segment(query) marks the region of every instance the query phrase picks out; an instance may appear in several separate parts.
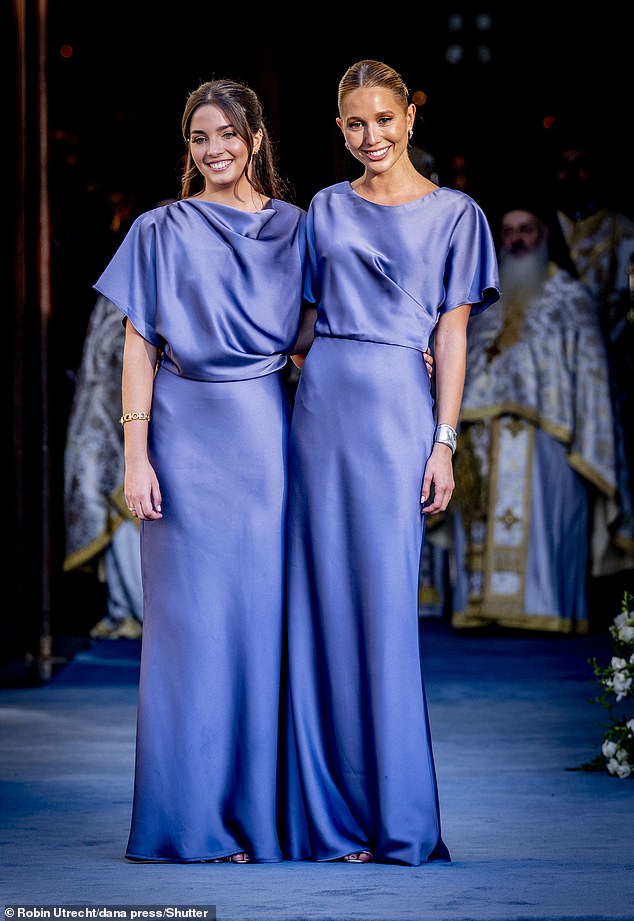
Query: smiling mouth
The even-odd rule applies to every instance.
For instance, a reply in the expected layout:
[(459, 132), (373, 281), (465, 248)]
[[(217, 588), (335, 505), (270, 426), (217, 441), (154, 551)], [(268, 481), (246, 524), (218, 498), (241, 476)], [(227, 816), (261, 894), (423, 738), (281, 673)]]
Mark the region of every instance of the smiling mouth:
[(365, 156), (372, 160), (379, 160), (384, 158), (391, 149), (390, 145), (385, 147), (377, 150), (367, 150), (363, 151)]
[(232, 164), (232, 160), (229, 159), (227, 160), (216, 161), (208, 164), (208, 167), (213, 171), (222, 171), (228, 168)]

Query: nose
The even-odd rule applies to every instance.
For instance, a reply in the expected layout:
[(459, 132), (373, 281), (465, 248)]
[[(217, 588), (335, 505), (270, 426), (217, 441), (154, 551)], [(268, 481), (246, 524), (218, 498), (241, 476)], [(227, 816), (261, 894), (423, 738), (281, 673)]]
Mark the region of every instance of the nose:
[(213, 159), (217, 158), (221, 155), (223, 151), (223, 147), (221, 141), (216, 138), (211, 138), (206, 142), (205, 156)]
[(364, 129), (364, 141), (366, 146), (370, 147), (374, 145), (377, 141), (379, 137), (379, 133), (378, 126), (371, 123), (367, 123)]

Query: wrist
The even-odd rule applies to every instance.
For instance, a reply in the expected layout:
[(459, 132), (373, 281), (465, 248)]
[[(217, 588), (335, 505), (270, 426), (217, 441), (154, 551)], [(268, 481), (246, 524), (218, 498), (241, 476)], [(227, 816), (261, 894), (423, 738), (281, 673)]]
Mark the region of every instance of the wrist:
[(119, 420), (121, 425), (133, 421), (149, 422), (150, 420), (150, 413), (143, 411), (134, 411), (130, 412), (124, 412)]
[(457, 446), (457, 433), (455, 428), (449, 424), (445, 423), (439, 423), (436, 427), (434, 435), (434, 443), (445, 445), (451, 449), (452, 455), (454, 454)]

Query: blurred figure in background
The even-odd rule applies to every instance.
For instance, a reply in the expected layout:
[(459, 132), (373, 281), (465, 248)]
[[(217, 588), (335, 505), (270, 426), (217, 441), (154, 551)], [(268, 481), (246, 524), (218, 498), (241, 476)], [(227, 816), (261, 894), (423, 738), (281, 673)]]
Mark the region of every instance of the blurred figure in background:
[[(125, 329), (120, 312), (112, 302), (100, 294), (89, 317), (79, 368), (74, 376), (72, 399), (67, 426), (64, 462), (65, 571), (92, 571), (100, 582), (106, 585), (106, 612), (89, 633), (92, 639), (139, 638), (142, 633), (142, 607), (139, 523), (130, 514), (123, 496), (124, 461), (121, 417), (121, 382)], [(126, 234), (135, 216), (135, 202), (132, 194), (115, 188), (108, 196), (110, 211), (109, 230), (110, 248), (114, 251)], [(167, 204), (175, 199), (165, 199), (157, 205)]]
[[(630, 586), (634, 564), (634, 313), (630, 292), (630, 272), (634, 264), (634, 220), (611, 200), (607, 178), (602, 172), (598, 153), (579, 133), (564, 129), (556, 138), (551, 169), (552, 196), (557, 209), (557, 216), (580, 279), (597, 301), (601, 328), (607, 347), (614, 426), (619, 515), (613, 523), (614, 538), (602, 568), (607, 575), (625, 571)], [(617, 590), (619, 599), (623, 591), (620, 586)]]
[(595, 301), (577, 278), (552, 210), (544, 207), (534, 193), (507, 197), (499, 226), (501, 244), (499, 256), (502, 300), (469, 327), (467, 369), (461, 419), (460, 449), (456, 453), (455, 577), (452, 624), (458, 628), (488, 625), (568, 632), (585, 632), (588, 628), (588, 575), (596, 558), (601, 559), (609, 534), (594, 529), (595, 511), (613, 499), (616, 489), (613, 429), (606, 350), (601, 333)]
[(107, 612), (89, 634), (94, 639), (138, 638), (142, 631), (142, 606), (139, 523), (129, 514), (123, 494), (124, 463), (122, 426), (119, 421), (121, 414), (121, 377), (125, 331), (118, 308), (100, 294), (90, 317), (69, 418), (64, 459), (64, 508), (66, 531), (64, 570), (92, 570), (107, 587)]

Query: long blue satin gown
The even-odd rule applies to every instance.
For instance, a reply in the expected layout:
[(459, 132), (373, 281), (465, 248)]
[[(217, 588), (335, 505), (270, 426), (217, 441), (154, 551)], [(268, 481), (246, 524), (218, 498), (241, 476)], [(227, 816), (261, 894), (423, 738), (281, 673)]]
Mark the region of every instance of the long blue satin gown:
[(144, 609), (132, 819), (126, 857), (154, 861), (204, 861), (247, 850), (258, 863), (283, 859), (277, 831), (277, 758), (284, 587), (284, 528), (287, 484), (286, 451), (290, 406), (280, 371), (298, 330), (305, 250), (305, 211), (274, 199), (263, 212), (251, 213), (207, 201), (186, 199), (140, 215), (95, 287), (113, 301), (144, 338), (161, 349), (149, 424), (149, 452), (162, 492), (163, 519), (140, 523)]
[(285, 849), (291, 859), (333, 860), (367, 847), (380, 862), (415, 866), (430, 860), (450, 860), (441, 832), (437, 785), (419, 648), (418, 617), (418, 576), (424, 529), (420, 498), (424, 467), (432, 447), (435, 424), (431, 390), (423, 353), (441, 313), (469, 302), (475, 314), (499, 298), (496, 252), (485, 215), (470, 196), (444, 187), (399, 207), (378, 205), (361, 198), (346, 181), (318, 192), (309, 207), (307, 225), (308, 268), (306, 299), (317, 304), (316, 337), (305, 362), (296, 395), (289, 446), (288, 595), (289, 704), (287, 733)]

